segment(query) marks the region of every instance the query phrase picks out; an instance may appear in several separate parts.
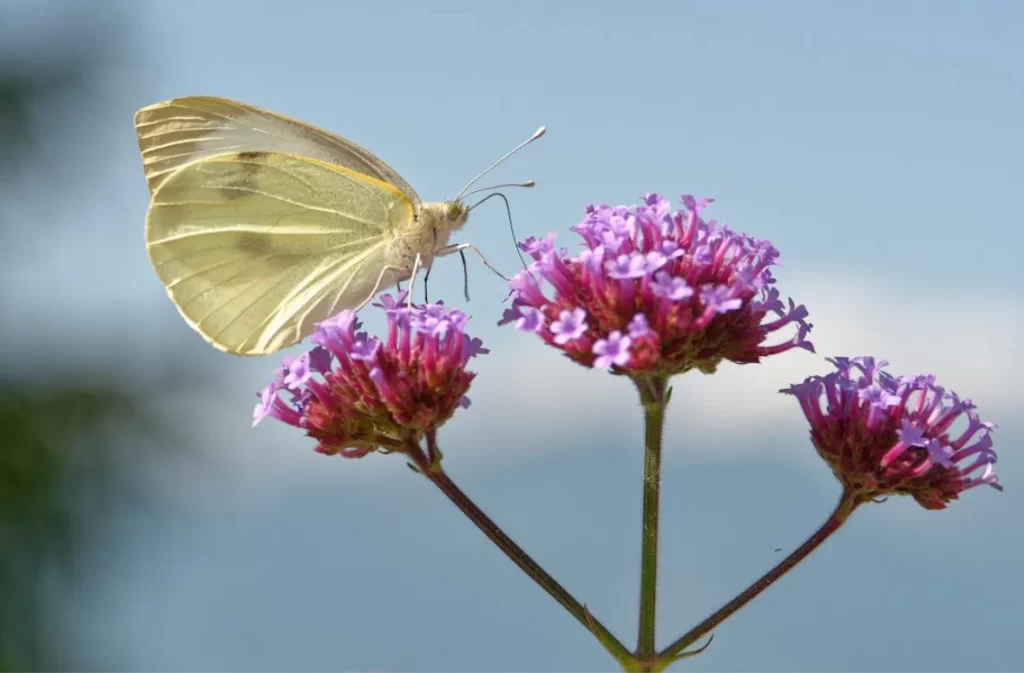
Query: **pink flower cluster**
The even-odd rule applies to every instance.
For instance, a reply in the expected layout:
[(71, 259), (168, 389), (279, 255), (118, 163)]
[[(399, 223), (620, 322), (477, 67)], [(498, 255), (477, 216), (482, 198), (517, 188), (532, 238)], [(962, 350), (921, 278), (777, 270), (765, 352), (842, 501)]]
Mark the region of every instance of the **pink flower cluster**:
[[(514, 322), (519, 330), (534, 333), (578, 363), (632, 375), (677, 374), (693, 369), (712, 374), (723, 359), (743, 364), (796, 347), (814, 351), (806, 337), (811, 328), (805, 307), (780, 301), (769, 267), (775, 264), (779, 253), (769, 242), (738, 233), (699, 216), (710, 200), (683, 196), (684, 209), (672, 212), (669, 202), (655, 194), (646, 195), (640, 207), (587, 206), (585, 220), (572, 229), (583, 238), (584, 249), (574, 257), (554, 248), (554, 233), (541, 240), (529, 238), (519, 246), (535, 260), (510, 282), (512, 304), (499, 324)], [(796, 335), (781, 343), (764, 345), (767, 336), (791, 324), (796, 326)], [(763, 322), (770, 312), (777, 318)]]
[(448, 421), (458, 407), (469, 407), (469, 400), (465, 395), (475, 374), (465, 369), (471, 357), (488, 352), (479, 340), (468, 336), (463, 330), (468, 318), (465, 313), (436, 304), (408, 307), (403, 304), (404, 292), (396, 299), (384, 294), (381, 305), (388, 317), (388, 334), (385, 341), (358, 331), (360, 326), (353, 311), (345, 311), (319, 325), (311, 340), (318, 346), (298, 357), (287, 357), (270, 385), (259, 394), (260, 400), (254, 411), (254, 425), (268, 415), (303, 429), (318, 442), (317, 452), (359, 458), (379, 448), (392, 451), (404, 451), (409, 441), (416, 442)]
[[(811, 426), (811, 439), (819, 454), (831, 467), (837, 479), (863, 501), (889, 495), (901, 494), (913, 496), (925, 509), (942, 509), (964, 491), (984, 484), (1002, 491), (993, 468), (996, 458), (991, 437), (994, 425), (980, 420), (972, 402), (936, 385), (934, 376), (894, 376), (881, 369), (888, 364), (870, 357), (844, 358), (828, 359), (838, 370), (822, 377), (815, 376), (780, 392), (795, 395)], [(952, 428), (958, 420), (963, 420), (961, 429)]]

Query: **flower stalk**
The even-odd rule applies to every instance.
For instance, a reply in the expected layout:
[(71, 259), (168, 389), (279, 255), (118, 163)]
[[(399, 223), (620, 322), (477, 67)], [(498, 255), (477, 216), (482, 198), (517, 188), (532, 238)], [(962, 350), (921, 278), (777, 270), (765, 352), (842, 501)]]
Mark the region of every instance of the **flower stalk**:
[(658, 653), (656, 665), (650, 671), (661, 671), (672, 663), (691, 654), (684, 650), (706, 635), (772, 585), (820, 546), (845, 523), (854, 510), (864, 502), (852, 491), (844, 491), (832, 513), (817, 531), (813, 534), (796, 550), (729, 602)]
[(522, 549), (455, 484), (443, 469), (440, 460), (432, 460), (416, 445), (409, 445), (404, 454), (411, 459), (417, 471), (424, 475), (490, 540), (518, 567), (541, 588), (595, 636), (608, 653), (626, 670), (630, 670), (634, 661), (632, 653), (581, 603)]
[(645, 436), (641, 549), (641, 570), (638, 638), (636, 656), (642, 663), (655, 654), (657, 598), (658, 546), (662, 449), (662, 441), (667, 400), (665, 377), (634, 378), (643, 405), (645, 422)]

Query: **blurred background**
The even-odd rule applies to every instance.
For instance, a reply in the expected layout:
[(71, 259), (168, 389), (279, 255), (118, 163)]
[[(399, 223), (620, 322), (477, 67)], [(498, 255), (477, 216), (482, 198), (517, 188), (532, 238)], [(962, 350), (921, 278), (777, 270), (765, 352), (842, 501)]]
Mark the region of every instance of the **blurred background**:
[[(238, 359), (212, 350), (180, 320), (147, 262), (141, 233), (148, 199), (131, 120), (136, 108), (175, 96), (209, 94), (239, 99), (339, 132), (385, 158), (428, 200), (441, 200), (542, 123), (550, 134), (494, 173), (494, 181), (537, 179), (536, 189), (509, 192), (520, 237), (557, 231), (564, 246), (589, 202), (632, 203), (646, 191), (716, 197), (708, 216), (774, 242), (783, 252), (779, 287), (810, 310), (818, 356), (794, 351), (757, 366), (724, 366), (716, 376), (678, 379), (667, 436), (659, 644), (666, 644), (746, 586), (811, 533), (830, 511), (839, 489), (811, 449), (798, 408), (776, 390), (826, 368), (822, 356), (869, 353), (889, 360), (896, 373), (931, 372), (1001, 426), (994, 436), (1005, 493), (979, 488), (940, 513), (901, 499), (864, 510), (807, 562), (717, 630), (714, 645), (679, 671), (1024, 671), (1019, 639), (1022, 568), (1021, 347), (1024, 313), (1014, 281), (1021, 245), (1024, 90), (1024, 8), (1014, 1), (754, 2), (428, 3), (120, 1), (0, 0), (0, 670), (377, 671), (593, 671), (613, 668), (593, 640), (394, 455), (351, 461), (317, 455), (298, 431), (270, 422), (251, 430), (251, 408), (279, 358)], [(629, 645), (635, 641), (641, 476), (639, 408), (625, 382), (573, 366), (509, 327), (499, 328), (503, 283), (470, 260), (472, 329), (493, 351), (479, 361), (472, 408), (459, 414), (441, 435), (450, 472), (476, 502)], [(462, 233), (509, 274), (517, 265), (503, 210), (480, 209)], [(462, 265), (448, 261), (431, 274), (431, 292), (461, 306)]]

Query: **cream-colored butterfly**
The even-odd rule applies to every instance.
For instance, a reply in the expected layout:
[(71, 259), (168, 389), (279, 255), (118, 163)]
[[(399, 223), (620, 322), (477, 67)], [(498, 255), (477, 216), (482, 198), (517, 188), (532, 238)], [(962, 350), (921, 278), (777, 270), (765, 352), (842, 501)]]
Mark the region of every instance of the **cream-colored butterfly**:
[(151, 198), (146, 220), (146, 246), (152, 265), (184, 319), (215, 348), (240, 355), (265, 355), (301, 341), (313, 331), (314, 323), (345, 309), (359, 310), (381, 291), (414, 277), (419, 268), (430, 268), (434, 258), (469, 249), (484, 257), (472, 244), (448, 244), (450, 233), (464, 225), (470, 210), (462, 201), (471, 185), (500, 162), (545, 133), (543, 127), (472, 180), (451, 202), (422, 203), (413, 189), (385, 163), (358, 145), (312, 126), (244, 103), (213, 97), (185, 97), (156, 104), (137, 111), (135, 125)]

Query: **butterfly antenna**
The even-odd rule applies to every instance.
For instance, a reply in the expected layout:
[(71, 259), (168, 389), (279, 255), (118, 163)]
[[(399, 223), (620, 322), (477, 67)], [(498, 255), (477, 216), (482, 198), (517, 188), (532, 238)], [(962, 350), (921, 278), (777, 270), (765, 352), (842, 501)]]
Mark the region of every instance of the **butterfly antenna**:
[(490, 186), (485, 188), (481, 188), (475, 189), (463, 195), (463, 199), (474, 194), (501, 188), (509, 188), (513, 187), (520, 188), (531, 188), (536, 186), (536, 182), (531, 180), (523, 183), (508, 183)]
[(538, 139), (544, 135), (547, 128), (542, 126), (529, 138), (508, 152), (483, 171), (473, 178), (459, 193), (455, 198), (455, 202), (461, 200), (472, 185), (485, 175), (524, 147)]
[[(524, 268), (528, 266), (524, 258), (520, 249), (517, 236), (515, 232), (509, 204), (507, 197), (503, 194), (499, 192), (495, 192), (485, 197), (476, 203), (469, 207), (469, 211), (493, 197), (499, 197), (504, 201), (512, 235), (516, 251)], [(524, 183), (532, 185), (532, 180), (531, 183)], [(513, 185), (517, 187), (522, 185)]]

